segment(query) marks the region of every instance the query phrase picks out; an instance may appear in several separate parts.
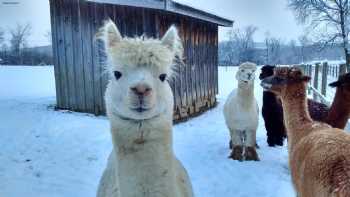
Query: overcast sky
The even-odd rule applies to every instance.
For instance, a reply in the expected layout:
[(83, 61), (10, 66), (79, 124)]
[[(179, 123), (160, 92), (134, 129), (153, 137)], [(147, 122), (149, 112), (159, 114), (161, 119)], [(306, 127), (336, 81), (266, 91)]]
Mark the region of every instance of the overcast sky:
[[(302, 33), (302, 27), (298, 25), (291, 11), (287, 9), (287, 0), (176, 0), (176, 1), (188, 4), (193, 6), (228, 18), (235, 21), (234, 26), (236, 28), (241, 28), (250, 25), (258, 26), (258, 30), (255, 36), (256, 41), (263, 41), (267, 31), (273, 36), (281, 38), (287, 41), (291, 39), (297, 39)], [(32, 35), (29, 40), (29, 46), (40, 45), (44, 45), (48, 44), (48, 40), (45, 36), (45, 33), (50, 30), (50, 13), (48, 0), (0, 0), (0, 28), (4, 29), (7, 31), (18, 23), (31, 23), (32, 27)], [(220, 28), (219, 40), (225, 40), (227, 28)], [(20, 3), (16, 5), (8, 4), (5, 2), (13, 2), (15, 1)]]

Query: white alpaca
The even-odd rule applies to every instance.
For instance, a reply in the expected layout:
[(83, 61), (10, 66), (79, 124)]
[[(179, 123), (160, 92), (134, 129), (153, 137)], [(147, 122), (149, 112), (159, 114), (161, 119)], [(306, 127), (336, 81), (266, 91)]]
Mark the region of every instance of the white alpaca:
[(241, 161), (245, 159), (246, 160), (254, 160), (258, 161), (259, 159), (258, 155), (255, 148), (256, 144), (256, 132), (258, 125), (259, 110), (257, 102), (254, 96), (254, 85), (256, 66), (255, 64), (247, 62), (240, 65), (238, 70), (236, 74), (236, 78), (238, 81), (238, 88), (233, 90), (229, 96), (224, 106), (224, 115), (226, 124), (230, 131), (231, 140), (230, 145), (232, 148), (230, 158)]
[(185, 169), (175, 157), (172, 146), (172, 129), (173, 95), (167, 80), (171, 75), (173, 61), (176, 56), (182, 57), (182, 45), (175, 27), (171, 27), (161, 40), (141, 38), (122, 38), (116, 26), (112, 21), (108, 21), (97, 34), (98, 38), (104, 41), (108, 59), (108, 71), (110, 78), (105, 94), (107, 114), (110, 121), (113, 146), (113, 150), (109, 158), (107, 166), (101, 179), (97, 194), (98, 197), (188, 197), (193, 196), (191, 183)]

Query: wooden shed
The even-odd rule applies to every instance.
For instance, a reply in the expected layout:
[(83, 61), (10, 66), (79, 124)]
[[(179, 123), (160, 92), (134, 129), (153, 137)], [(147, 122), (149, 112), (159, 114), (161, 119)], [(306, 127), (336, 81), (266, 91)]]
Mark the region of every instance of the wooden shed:
[(175, 24), (178, 28), (185, 50), (184, 57), (185, 65), (180, 68), (179, 75), (171, 84), (174, 94), (175, 103), (174, 112), (174, 119), (178, 120), (186, 118), (208, 109), (216, 104), (216, 95), (218, 91), (218, 26), (232, 26), (233, 21), (169, 0), (50, 0), (50, 5), (55, 78), (56, 82), (57, 108), (75, 111), (93, 113), (97, 115), (104, 114), (105, 110), (103, 97), (107, 81), (107, 75), (105, 75), (101, 59), (103, 59), (98, 43), (94, 42), (94, 35), (105, 19), (110, 18), (116, 23), (122, 34), (131, 37), (144, 34), (149, 37), (161, 37), (171, 24)]

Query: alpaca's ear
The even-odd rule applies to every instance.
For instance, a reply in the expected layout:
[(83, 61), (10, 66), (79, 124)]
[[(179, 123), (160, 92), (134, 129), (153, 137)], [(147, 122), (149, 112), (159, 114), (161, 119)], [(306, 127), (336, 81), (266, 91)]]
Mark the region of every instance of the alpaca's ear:
[(340, 81), (336, 81), (331, 83), (328, 85), (331, 87), (338, 87), (342, 84), (341, 83)]
[(302, 75), (301, 80), (305, 82), (309, 82), (311, 79), (311, 77), (307, 76), (303, 76)]
[(161, 40), (162, 44), (171, 50), (175, 55), (180, 57), (181, 58), (182, 58), (183, 50), (183, 48), (181, 40), (178, 34), (178, 32), (175, 26), (173, 24), (167, 31), (164, 35)]
[(104, 24), (99, 30), (96, 34), (96, 39), (99, 39), (105, 42), (106, 48), (108, 48), (115, 47), (118, 43), (122, 41), (122, 37), (117, 27), (114, 22), (110, 19), (109, 19), (105, 21)]

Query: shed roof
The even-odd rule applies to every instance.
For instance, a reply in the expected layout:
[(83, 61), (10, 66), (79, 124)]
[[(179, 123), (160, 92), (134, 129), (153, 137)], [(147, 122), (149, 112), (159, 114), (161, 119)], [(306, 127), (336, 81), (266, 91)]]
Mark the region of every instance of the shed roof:
[(98, 3), (105, 3), (110, 4), (130, 6), (137, 7), (141, 7), (155, 9), (163, 10), (183, 15), (188, 16), (206, 21), (217, 24), (221, 26), (231, 27), (233, 25), (233, 21), (216, 15), (210, 13), (199, 9), (194, 8), (184, 4), (170, 0), (86, 0), (88, 1)]

